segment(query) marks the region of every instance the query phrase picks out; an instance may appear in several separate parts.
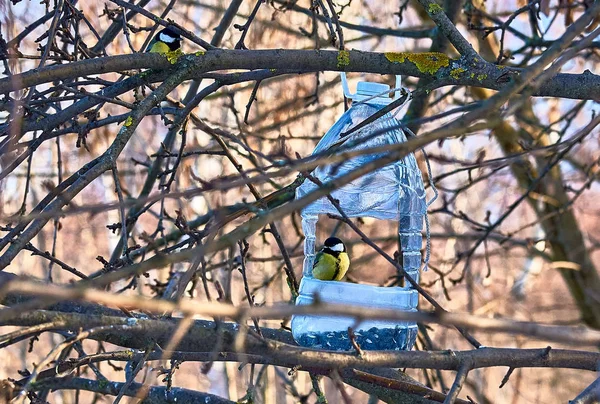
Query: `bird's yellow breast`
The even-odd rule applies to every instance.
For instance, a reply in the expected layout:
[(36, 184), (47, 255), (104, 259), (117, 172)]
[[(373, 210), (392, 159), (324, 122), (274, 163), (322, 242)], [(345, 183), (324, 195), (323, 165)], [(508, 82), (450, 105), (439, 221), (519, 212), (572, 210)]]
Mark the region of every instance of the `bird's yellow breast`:
[(149, 52), (153, 53), (166, 54), (170, 52), (170, 50), (169, 46), (165, 43), (161, 41), (156, 41), (149, 50)]
[(313, 266), (313, 275), (316, 279), (323, 280), (341, 280), (345, 275), (348, 270), (350, 262), (348, 254), (344, 252), (339, 253), (338, 258), (331, 254), (320, 252), (315, 258), (315, 262)]
[(350, 262), (348, 254), (346, 252), (342, 252), (339, 254), (340, 266), (340, 276), (335, 279), (340, 280), (344, 277), (347, 272), (349, 268)]

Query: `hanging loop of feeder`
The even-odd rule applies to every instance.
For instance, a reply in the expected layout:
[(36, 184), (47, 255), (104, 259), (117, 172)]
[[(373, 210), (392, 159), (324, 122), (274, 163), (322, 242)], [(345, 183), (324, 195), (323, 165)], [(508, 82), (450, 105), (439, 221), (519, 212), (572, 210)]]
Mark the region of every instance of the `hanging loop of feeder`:
[[(343, 91), (345, 97), (354, 101), (372, 101), (378, 104), (389, 103), (398, 99), (401, 97), (403, 92), (409, 93), (402, 85), (401, 83), (402, 75), (396, 75), (395, 87), (390, 90), (387, 85), (370, 82), (359, 82), (357, 86), (357, 92), (351, 93), (347, 79), (347, 76), (345, 72), (340, 73)], [(387, 96), (391, 92), (395, 94), (391, 99)]]

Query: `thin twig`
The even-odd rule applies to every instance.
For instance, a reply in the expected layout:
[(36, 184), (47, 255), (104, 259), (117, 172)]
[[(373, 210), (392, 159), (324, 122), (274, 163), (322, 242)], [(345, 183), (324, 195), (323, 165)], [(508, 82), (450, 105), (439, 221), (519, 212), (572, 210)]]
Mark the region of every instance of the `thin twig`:
[(233, 49), (248, 49), (244, 42), (246, 36), (249, 30), (250, 26), (254, 20), (260, 7), (265, 0), (257, 0), (257, 1), (248, 19), (244, 25), (234, 24), (234, 27), (242, 32), (240, 38)]
[[(250, 292), (246, 271), (246, 259), (249, 247), (249, 245), (246, 240), (238, 242), (240, 254), (240, 265), (239, 269), (241, 273), (247, 300), (250, 307), (255, 305), (254, 296)], [(254, 324), (256, 332), (261, 336), (263, 336), (259, 325), (259, 319), (253, 316), (252, 320)]]

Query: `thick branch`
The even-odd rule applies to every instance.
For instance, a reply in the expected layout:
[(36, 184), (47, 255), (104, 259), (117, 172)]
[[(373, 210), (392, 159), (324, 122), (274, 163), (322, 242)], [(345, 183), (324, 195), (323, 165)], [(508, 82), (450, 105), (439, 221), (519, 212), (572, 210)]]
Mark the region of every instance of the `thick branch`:
[[(234, 343), (238, 327), (232, 323), (220, 323), (220, 330), (213, 321), (196, 320), (178, 347), (179, 351), (168, 354), (170, 358), (185, 361), (229, 361), (255, 363), (267, 363), (278, 366), (289, 367), (300, 365), (304, 368), (318, 369), (339, 368), (422, 368), (446, 370), (457, 370), (467, 362), (472, 369), (491, 367), (510, 367), (515, 368), (530, 367), (567, 368), (595, 371), (600, 360), (600, 353), (594, 352), (544, 348), (536, 349), (484, 348), (466, 351), (364, 351), (360, 358), (351, 352), (324, 352), (294, 346), (290, 332), (261, 327), (263, 334), (269, 341), (268, 345), (248, 335), (245, 343), (246, 353), (234, 353)], [(106, 331), (91, 335), (91, 339), (109, 342), (115, 345), (136, 350), (112, 354), (108, 357), (98, 356), (89, 363), (106, 360), (129, 361), (133, 355), (141, 355), (150, 342), (155, 342), (159, 345), (167, 344), (179, 323), (174, 319), (135, 319), (113, 316), (45, 311), (33, 311), (1, 322), (0, 326), (12, 326), (31, 327), (39, 324), (56, 323), (55, 329), (68, 330), (77, 330), (110, 325), (131, 325), (125, 329), (117, 332)], [(164, 352), (158, 351), (149, 355), (149, 360), (159, 360), (164, 357)], [(222, 345), (220, 352), (214, 353), (213, 348), (220, 337)], [(71, 368), (66, 361), (58, 370), (63, 373)]]
[[(211, 403), (218, 404), (235, 404), (233, 401), (211, 394), (175, 387), (168, 390), (166, 386), (153, 386), (149, 388), (146, 398), (142, 402), (146, 404), (157, 404), (177, 402), (179, 404)], [(126, 384), (119, 382), (106, 382), (82, 378), (76, 378), (64, 377), (66, 378), (48, 379), (35, 385), (35, 390), (41, 390), (49, 388), (56, 390), (84, 390), (114, 396), (118, 395), (121, 389)], [(131, 383), (125, 390), (125, 395), (131, 397), (135, 397), (138, 392), (144, 385), (139, 383)]]
[[(387, 74), (398, 74), (410, 76), (435, 78), (432, 86), (462, 85), (501, 90), (511, 83), (522, 71), (521, 69), (500, 67), (489, 63), (478, 63), (474, 65), (463, 60), (451, 60), (443, 54), (394, 53), (394, 52), (382, 53), (351, 51), (285, 50), (211, 50), (180, 58), (180, 63), (190, 64), (194, 67), (184, 79), (194, 79), (207, 72), (228, 69), (270, 69), (293, 70), (300, 72), (335, 71), (360, 72)], [(81, 61), (34, 70), (0, 80), (0, 94), (58, 80), (64, 80), (84, 76), (124, 70), (149, 68), (160, 69), (169, 69), (173, 66), (162, 56), (155, 54), (124, 55)], [(600, 76), (587, 72), (580, 74), (558, 74), (539, 87), (532, 95), (541, 96), (600, 100)]]
[[(221, 318), (239, 319), (245, 317), (256, 317), (266, 319), (279, 319), (298, 314), (308, 315), (312, 314), (327, 315), (350, 316), (360, 319), (364, 318), (433, 323), (463, 327), (467, 329), (506, 333), (531, 336), (551, 341), (588, 345), (600, 345), (600, 331), (579, 327), (545, 325), (538, 323), (481, 317), (462, 313), (434, 312), (410, 312), (345, 305), (317, 304), (298, 306), (286, 305), (238, 307), (228, 304), (213, 302), (205, 303), (187, 300), (182, 300), (176, 303), (164, 300), (140, 298), (135, 296), (115, 295), (111, 293), (91, 288), (69, 288), (52, 285), (41, 286), (38, 282), (11, 281), (0, 290), (0, 297), (10, 293), (19, 293), (42, 298), (41, 304), (68, 299), (86, 301), (119, 308), (123, 307), (159, 313), (179, 311), (187, 315), (200, 315)], [(20, 307), (15, 307), (0, 311), (0, 321), (8, 321)]]

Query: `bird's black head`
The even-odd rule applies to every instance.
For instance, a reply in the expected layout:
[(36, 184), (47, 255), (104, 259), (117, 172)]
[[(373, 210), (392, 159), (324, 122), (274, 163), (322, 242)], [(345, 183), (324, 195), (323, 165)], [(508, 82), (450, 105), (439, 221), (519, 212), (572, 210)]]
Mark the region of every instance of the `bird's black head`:
[(165, 43), (169, 46), (170, 50), (175, 50), (181, 47), (181, 39), (180, 35), (171, 28), (167, 27), (159, 32), (156, 37), (157, 40)]
[(331, 237), (327, 239), (326, 239), (324, 243), (324, 249), (339, 253), (340, 252), (346, 252), (346, 248), (342, 240), (336, 237)]

